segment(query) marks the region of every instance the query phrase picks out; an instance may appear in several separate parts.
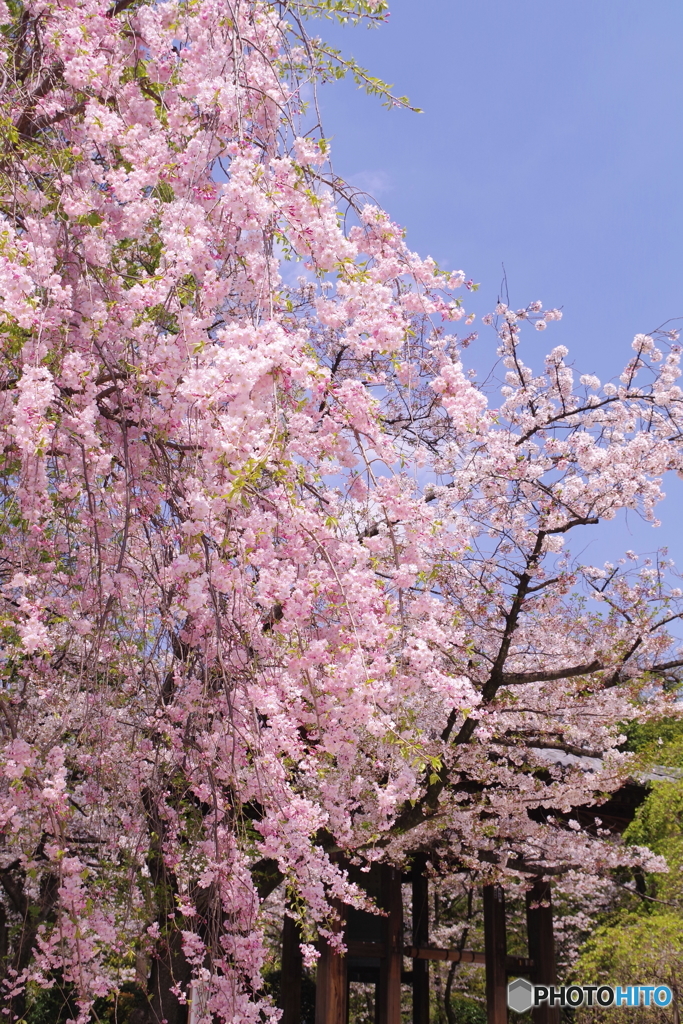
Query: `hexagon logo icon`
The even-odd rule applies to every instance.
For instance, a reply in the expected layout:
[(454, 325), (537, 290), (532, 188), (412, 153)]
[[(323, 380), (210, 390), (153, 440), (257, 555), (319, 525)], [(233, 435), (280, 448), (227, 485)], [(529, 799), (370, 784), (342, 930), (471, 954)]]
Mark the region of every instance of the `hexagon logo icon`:
[(508, 1007), (518, 1013), (522, 1013), (530, 1009), (533, 1005), (533, 988), (530, 982), (522, 978), (517, 978), (508, 985), (508, 995), (507, 997)]

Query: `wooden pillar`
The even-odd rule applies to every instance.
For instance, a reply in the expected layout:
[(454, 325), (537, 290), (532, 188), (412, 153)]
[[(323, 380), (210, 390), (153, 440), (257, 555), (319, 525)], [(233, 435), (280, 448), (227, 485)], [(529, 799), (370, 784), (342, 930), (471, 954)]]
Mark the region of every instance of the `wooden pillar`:
[(379, 1024), (401, 1024), (401, 977), (403, 958), (403, 928), (401, 872), (389, 865), (382, 865), (382, 908), (387, 911), (385, 954), (381, 961), (379, 993)]
[(280, 1003), (283, 1013), (280, 1024), (300, 1024), (301, 1019), (302, 974), (303, 965), (300, 947), (300, 936), (299, 929), (293, 918), (285, 914), (282, 936)]
[[(348, 986), (346, 958), (337, 953), (323, 940), (321, 946), (316, 978), (316, 997), (315, 1024), (347, 1024), (348, 1016)], [(341, 906), (336, 905), (337, 912), (341, 911)]]
[[(420, 854), (415, 857), (412, 872), (412, 945), (418, 947), (426, 947), (429, 943), (429, 929), (428, 880), (426, 874), (426, 855)], [(413, 989), (413, 1024), (429, 1024), (429, 960), (414, 959), (412, 963)]]
[[(529, 956), (534, 962), (531, 975), (531, 983), (541, 985), (557, 985), (557, 976), (553, 927), (553, 919), (550, 882), (538, 879), (531, 890), (526, 893), (527, 927)], [(533, 1024), (559, 1024), (560, 1016), (559, 1007), (551, 1007), (546, 1003), (532, 1010)]]
[(487, 1024), (507, 1024), (508, 1015), (507, 1004), (506, 947), (505, 910), (504, 891), (500, 885), (485, 885), (483, 890), (485, 942)]

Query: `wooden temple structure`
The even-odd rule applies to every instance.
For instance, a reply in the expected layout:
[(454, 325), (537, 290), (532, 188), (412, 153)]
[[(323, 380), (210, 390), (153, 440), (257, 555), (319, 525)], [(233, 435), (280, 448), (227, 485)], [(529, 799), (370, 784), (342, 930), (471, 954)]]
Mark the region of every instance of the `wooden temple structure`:
[[(428, 879), (418, 863), (408, 878), (389, 865), (380, 865), (364, 878), (364, 887), (386, 914), (382, 917), (349, 908), (345, 922), (346, 957), (339, 955), (326, 943), (321, 944), (317, 973), (315, 1024), (348, 1024), (350, 982), (359, 981), (375, 985), (375, 1024), (401, 1024), (402, 985), (409, 984), (412, 990), (412, 1024), (429, 1024), (429, 961), (443, 961), (482, 964), (486, 969), (487, 1024), (508, 1024), (507, 987), (509, 975), (527, 977), (535, 984), (557, 984), (550, 883), (538, 880), (527, 894), (528, 958), (516, 957), (507, 954), (504, 889), (498, 885), (483, 886), (485, 947), (483, 951), (437, 948), (429, 944), (428, 917)], [(301, 992), (302, 970), (297, 927), (292, 919), (286, 917), (283, 932), (281, 994), (282, 1024), (302, 1024)], [(412, 915), (412, 945), (404, 946), (403, 899), (402, 886), (407, 882), (411, 887)], [(533, 1011), (534, 1024), (559, 1024), (559, 1009), (543, 1006)], [(405, 959), (412, 961), (412, 970), (404, 970)]]
[[(347, 954), (341, 957), (325, 942), (321, 943), (317, 972), (314, 1024), (348, 1024), (350, 982), (375, 984), (375, 1024), (401, 1024), (402, 986), (409, 985), (412, 991), (412, 1024), (430, 1024), (429, 961), (473, 963), (485, 966), (487, 1024), (508, 1024), (507, 987), (509, 976), (522, 976), (539, 985), (557, 985), (551, 883), (542, 877), (534, 879), (526, 895), (527, 957), (510, 956), (507, 952), (505, 894), (503, 887), (493, 884), (483, 886), (484, 951), (433, 947), (429, 940), (428, 887), (425, 855), (416, 856), (410, 876), (387, 864), (375, 864), (369, 873), (349, 873), (384, 912), (384, 917), (339, 906), (340, 913), (345, 912), (344, 929)], [(281, 988), (282, 1024), (302, 1024), (302, 964), (297, 926), (291, 917), (285, 919), (283, 931)], [(618, 833), (629, 823), (647, 790), (642, 783), (629, 782), (600, 807), (575, 808), (573, 813), (589, 833), (598, 827), (597, 814), (601, 824)], [(533, 1024), (559, 1024), (559, 1008), (543, 1005), (532, 1010)], [(404, 945), (403, 886), (409, 884), (412, 922), (411, 945)], [(411, 970), (404, 970), (406, 960), (412, 962)]]

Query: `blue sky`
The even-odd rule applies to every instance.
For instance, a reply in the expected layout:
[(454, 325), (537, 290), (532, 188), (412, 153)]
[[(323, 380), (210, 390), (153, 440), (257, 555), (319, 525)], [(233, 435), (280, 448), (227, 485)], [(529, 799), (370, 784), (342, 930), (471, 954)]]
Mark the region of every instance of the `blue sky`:
[[(410, 247), (448, 267), (462, 269), (482, 287), (469, 306), (482, 314), (495, 305), (505, 264), (512, 306), (520, 307), (535, 299), (563, 308), (564, 319), (541, 335), (530, 330), (524, 360), (533, 364), (552, 346), (565, 343), (580, 372), (596, 372), (603, 381), (618, 374), (629, 357), (633, 334), (652, 330), (670, 318), (683, 317), (683, 203), (681, 199), (683, 140), (683, 3), (672, 0), (392, 0), (390, 22), (377, 31), (316, 24), (315, 31), (342, 48), (425, 110), (422, 114), (386, 109), (348, 82), (325, 85), (320, 92), (325, 134), (331, 138), (334, 170), (369, 191), (407, 230)], [(608, 545), (646, 550), (665, 543), (683, 567), (683, 484), (673, 480), (666, 485), (670, 498), (661, 509), (662, 528), (656, 532), (633, 521), (613, 528)], [(474, 360), (480, 368), (494, 360), (495, 337), (482, 327)]]

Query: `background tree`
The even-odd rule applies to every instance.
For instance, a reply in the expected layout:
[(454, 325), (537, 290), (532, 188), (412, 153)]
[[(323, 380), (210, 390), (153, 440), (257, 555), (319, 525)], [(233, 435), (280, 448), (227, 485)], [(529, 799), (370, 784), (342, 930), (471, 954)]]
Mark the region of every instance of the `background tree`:
[(649, 792), (624, 834), (626, 842), (648, 847), (665, 859), (665, 872), (647, 875), (637, 871), (635, 878), (622, 878), (594, 933), (589, 936), (581, 951), (574, 969), (576, 975), (589, 981), (625, 978), (624, 984), (667, 984), (673, 989), (674, 999), (671, 1009), (655, 1011), (643, 1009), (637, 1013), (656, 1012), (664, 1019), (680, 1020), (681, 981), (680, 966), (683, 955), (683, 888), (681, 878), (683, 859), (683, 749), (680, 720), (670, 718), (644, 724), (634, 723), (629, 730), (629, 747), (636, 752), (641, 775), (649, 780)]

